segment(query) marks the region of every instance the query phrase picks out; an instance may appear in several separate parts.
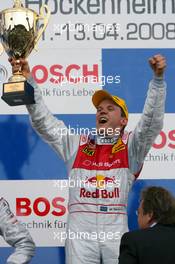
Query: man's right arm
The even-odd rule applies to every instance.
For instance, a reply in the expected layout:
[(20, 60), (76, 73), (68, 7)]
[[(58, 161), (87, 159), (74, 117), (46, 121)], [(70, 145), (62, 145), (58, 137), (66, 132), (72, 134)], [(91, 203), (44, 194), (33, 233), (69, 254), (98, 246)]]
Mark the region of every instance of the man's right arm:
[(53, 115), (48, 109), (45, 104), (42, 98), (41, 92), (39, 88), (33, 79), (31, 75), (30, 68), (27, 60), (21, 58), (18, 60), (12, 59), (14, 58), (9, 58), (9, 61), (12, 67), (12, 72), (14, 73), (20, 70), (27, 80), (34, 88), (34, 98), (36, 103), (31, 105), (27, 105), (27, 109), (30, 115), (32, 125), (38, 133), (48, 144), (52, 146), (55, 151), (60, 155), (62, 159), (66, 162), (73, 159), (78, 148), (80, 135), (69, 135), (69, 132), (63, 121), (59, 120), (55, 117)]
[(65, 125), (63, 121), (57, 119), (48, 109), (43, 100), (40, 89), (34, 81), (32, 77), (31, 76), (28, 80), (28, 81), (34, 88), (34, 90), (35, 104), (29, 105), (26, 106), (29, 113), (32, 125), (34, 128), (43, 139), (53, 147), (55, 151), (59, 154), (64, 161), (68, 161), (70, 158), (76, 151), (78, 147), (79, 143), (79, 135), (69, 135), (69, 131)]

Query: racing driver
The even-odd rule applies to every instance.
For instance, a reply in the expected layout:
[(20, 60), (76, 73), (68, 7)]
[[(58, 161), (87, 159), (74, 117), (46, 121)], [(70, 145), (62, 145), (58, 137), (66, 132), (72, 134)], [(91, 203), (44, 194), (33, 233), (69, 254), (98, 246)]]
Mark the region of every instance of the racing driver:
[(44, 103), (40, 91), (31, 76), (29, 66), (27, 61), (23, 59), (17, 61), (10, 59), (11, 66), (14, 73), (21, 67), (23, 74), (35, 89), (35, 104), (27, 106), (31, 119), (32, 125), (40, 135), (64, 160), (69, 172), (69, 179), (75, 182), (74, 187), (69, 187), (69, 211), (67, 233), (75, 233), (73, 240), (68, 236), (66, 242), (66, 264), (114, 264), (118, 263), (118, 254), (120, 241), (120, 237), (128, 230), (127, 213), (127, 204), (128, 194), (133, 182), (138, 176), (141, 170), (145, 157), (150, 149), (156, 137), (162, 129), (163, 123), (166, 86), (163, 80), (163, 76), (166, 65), (165, 59), (162, 55), (158, 54), (149, 59), (149, 62), (154, 74), (153, 80), (150, 82), (146, 100), (142, 116), (132, 133), (127, 133), (124, 129), (128, 121), (128, 110), (124, 100), (116, 96), (110, 95), (107, 91), (103, 90), (96, 91), (92, 97), (92, 101), (97, 110), (96, 119), (96, 127), (97, 131), (96, 135), (69, 135), (69, 133), (65, 133), (66, 128), (63, 122), (53, 116)]

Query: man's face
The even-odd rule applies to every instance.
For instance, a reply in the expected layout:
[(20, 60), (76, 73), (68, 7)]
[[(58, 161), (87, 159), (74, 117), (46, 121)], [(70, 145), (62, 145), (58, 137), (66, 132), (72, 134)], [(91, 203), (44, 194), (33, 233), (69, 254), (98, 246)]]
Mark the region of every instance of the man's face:
[[(106, 136), (107, 135), (115, 135), (118, 130), (117, 129), (121, 130), (121, 128), (127, 124), (127, 120), (126, 118), (121, 116), (121, 108), (115, 104), (112, 100), (108, 99), (104, 99), (99, 105), (97, 109), (96, 118), (96, 127), (99, 134), (101, 130), (102, 131), (105, 131)], [(113, 134), (112, 133), (113, 130)]]
[(138, 212), (138, 224), (140, 228), (140, 229), (144, 229), (149, 227), (153, 222), (152, 219), (152, 215), (154, 214), (150, 213), (144, 214), (143, 207), (143, 201), (141, 201), (137, 212)]

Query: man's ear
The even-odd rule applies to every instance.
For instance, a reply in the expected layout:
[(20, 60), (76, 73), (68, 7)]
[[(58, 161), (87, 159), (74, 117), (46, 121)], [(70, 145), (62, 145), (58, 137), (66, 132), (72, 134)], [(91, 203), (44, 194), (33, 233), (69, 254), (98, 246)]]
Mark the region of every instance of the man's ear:
[(153, 219), (153, 212), (151, 212), (147, 214), (147, 216), (149, 224), (152, 224), (154, 222)]
[(128, 121), (126, 117), (125, 119), (124, 116), (121, 120), (121, 124), (122, 126), (126, 126)]

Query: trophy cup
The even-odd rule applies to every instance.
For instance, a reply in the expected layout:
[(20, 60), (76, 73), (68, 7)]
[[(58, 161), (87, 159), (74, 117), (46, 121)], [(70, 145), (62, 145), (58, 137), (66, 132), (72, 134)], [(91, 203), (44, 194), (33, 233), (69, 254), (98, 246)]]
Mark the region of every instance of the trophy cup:
[[(30, 9), (24, 8), (20, 0), (16, 0), (13, 7), (4, 10), (0, 12), (0, 37), (2, 45), (8, 56), (14, 58), (16, 61), (20, 58), (27, 58), (28, 56), (35, 47), (46, 27), (50, 16), (50, 12), (47, 5), (43, 5), (40, 10), (40, 14), (39, 15), (34, 11)], [(34, 88), (28, 83), (26, 79), (22, 74), (21, 69), (15, 73), (8, 79), (8, 83), (3, 83), (3, 93), (1, 98), (10, 106), (31, 104), (35, 103), (34, 96)], [(41, 19), (42, 25), (40, 22)]]

